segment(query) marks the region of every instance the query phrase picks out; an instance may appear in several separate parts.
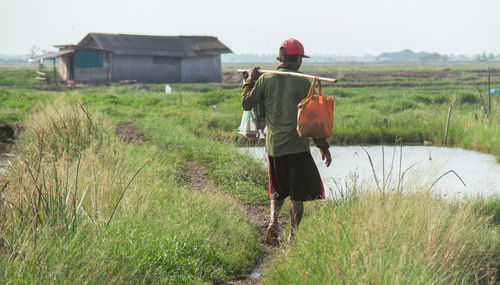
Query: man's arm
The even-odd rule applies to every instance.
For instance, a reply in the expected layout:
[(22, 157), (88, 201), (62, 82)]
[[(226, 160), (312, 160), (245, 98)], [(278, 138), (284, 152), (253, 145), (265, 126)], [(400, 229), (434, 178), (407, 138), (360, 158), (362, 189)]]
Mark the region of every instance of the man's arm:
[(242, 106), (245, 111), (249, 111), (261, 100), (262, 94), (259, 89), (259, 86), (255, 86), (257, 82), (257, 80), (261, 75), (259, 67), (255, 67), (251, 69), (249, 79), (243, 84), (242, 97)]
[(313, 141), (318, 148), (320, 149), (322, 156), (322, 160), (325, 160), (325, 164), (328, 168), (329, 167), (332, 161), (331, 155), (329, 151), (330, 144), (329, 146), (329, 144), (325, 138), (313, 138)]

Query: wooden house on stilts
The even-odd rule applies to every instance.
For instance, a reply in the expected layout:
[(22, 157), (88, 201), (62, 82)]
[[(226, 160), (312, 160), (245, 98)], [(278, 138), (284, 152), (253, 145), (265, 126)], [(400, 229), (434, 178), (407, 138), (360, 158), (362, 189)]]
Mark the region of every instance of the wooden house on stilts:
[(58, 76), (62, 81), (84, 83), (102, 83), (123, 81), (148, 82), (221, 82), (221, 60), (220, 55), (224, 53), (231, 53), (231, 50), (215, 37), (209, 36), (159, 36), (118, 34), (88, 33), (77, 45), (57, 45), (60, 51), (32, 58), (31, 61), (58, 60)]

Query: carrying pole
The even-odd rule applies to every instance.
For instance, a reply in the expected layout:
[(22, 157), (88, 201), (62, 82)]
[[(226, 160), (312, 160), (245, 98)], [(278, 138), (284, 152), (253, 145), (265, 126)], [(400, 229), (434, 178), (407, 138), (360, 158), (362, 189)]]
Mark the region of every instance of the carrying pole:
[[(270, 73), (282, 75), (292, 76), (305, 78), (309, 79), (313, 79), (317, 76), (299, 73), (272, 70), (258, 70), (262, 73)], [(319, 76), (318, 80), (326, 82), (337, 83), (337, 79), (332, 78), (320, 77)], [(249, 70), (242, 69), (238, 69), (237, 72), (240, 73), (249, 72)]]

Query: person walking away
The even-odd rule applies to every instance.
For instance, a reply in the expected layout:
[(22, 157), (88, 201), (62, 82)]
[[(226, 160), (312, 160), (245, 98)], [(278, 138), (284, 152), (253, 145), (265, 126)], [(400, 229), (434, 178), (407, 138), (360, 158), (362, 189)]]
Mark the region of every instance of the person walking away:
[[(278, 216), (285, 199), (290, 196), (291, 202), (290, 207), (291, 231), (288, 240), (292, 241), (300, 224), (304, 210), (303, 202), (320, 199), (324, 199), (324, 190), (320, 174), (310, 153), (308, 137), (299, 137), (296, 130), (297, 124), (297, 105), (307, 96), (311, 83), (304, 78), (273, 74), (271, 73), (261, 74), (259, 67), (253, 67), (249, 73), (249, 78), (242, 86), (242, 106), (244, 110), (248, 111), (258, 104), (262, 104), (267, 128), (266, 141), (266, 152), (268, 160), (269, 174), (270, 209), (270, 220), (264, 243), (275, 247), (279, 245), (278, 232), (279, 234)], [(304, 49), (301, 43), (291, 37), (280, 45), (278, 59), (280, 63), (277, 71), (298, 72), (302, 63), (302, 58), (309, 58), (304, 53)], [(322, 138), (313, 138), (313, 142), (320, 150), (325, 164), (328, 168), (332, 161), (328, 142)]]

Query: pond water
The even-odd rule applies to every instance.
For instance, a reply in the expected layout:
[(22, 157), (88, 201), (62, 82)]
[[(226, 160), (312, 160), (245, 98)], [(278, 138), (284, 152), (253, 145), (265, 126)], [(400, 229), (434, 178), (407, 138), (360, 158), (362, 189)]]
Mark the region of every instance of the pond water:
[[(334, 196), (344, 189), (346, 185), (361, 185), (363, 189), (377, 189), (376, 177), (381, 188), (383, 184), (381, 177), (385, 177), (385, 189), (395, 189), (400, 182), (399, 178), (404, 173), (402, 181), (403, 188), (430, 189), (446, 196), (464, 196), (500, 194), (500, 165), (494, 156), (464, 149), (427, 146), (368, 146), (363, 148), (359, 146), (334, 146), (330, 148), (333, 161), (328, 169), (321, 160), (321, 155), (317, 147), (311, 147), (311, 152), (320, 172), (328, 196)], [(267, 161), (264, 147), (240, 148), (240, 152), (246, 152), (267, 166)], [(369, 154), (372, 161), (372, 167), (365, 149)], [(439, 177), (452, 170), (454, 170), (441, 178)]]
[(4, 169), (8, 164), (8, 160), (14, 155), (10, 154), (0, 153), (0, 174), (2, 174), (6, 171)]

